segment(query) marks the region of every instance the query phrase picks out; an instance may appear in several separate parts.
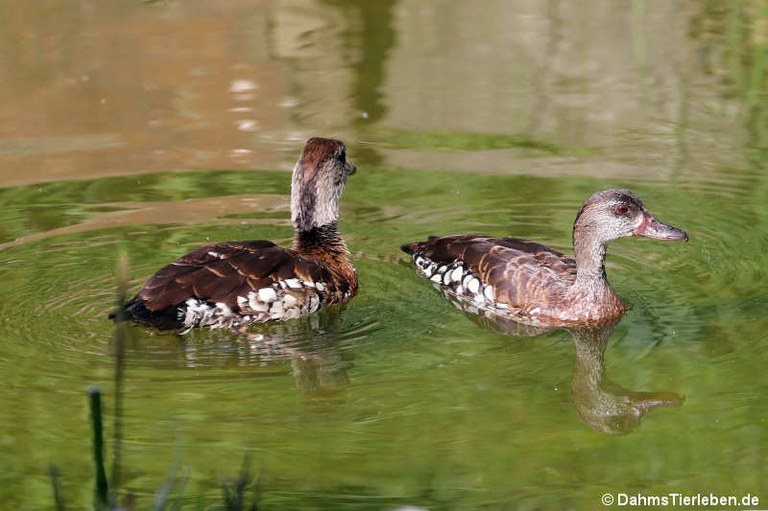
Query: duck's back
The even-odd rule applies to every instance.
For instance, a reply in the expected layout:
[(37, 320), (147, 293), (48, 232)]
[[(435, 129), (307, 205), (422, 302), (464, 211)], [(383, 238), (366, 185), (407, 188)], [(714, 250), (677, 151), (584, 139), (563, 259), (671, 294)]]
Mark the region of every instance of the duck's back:
[(576, 279), (576, 265), (573, 258), (544, 245), (516, 238), (494, 238), (470, 235), (455, 235), (442, 237), (431, 237), (426, 241), (416, 242), (403, 246), (403, 250), (412, 255), (420, 272), (441, 288), (480, 307), (491, 307), (500, 309), (521, 310), (559, 298)]
[(353, 284), (337, 275), (328, 265), (268, 241), (238, 241), (221, 243), (200, 248), (167, 265), (150, 278), (142, 289), (126, 306), (126, 311), (134, 320), (163, 329), (191, 328), (199, 326), (220, 327), (231, 327), (250, 323), (293, 318), (314, 312), (322, 306), (341, 301), (354, 293)]

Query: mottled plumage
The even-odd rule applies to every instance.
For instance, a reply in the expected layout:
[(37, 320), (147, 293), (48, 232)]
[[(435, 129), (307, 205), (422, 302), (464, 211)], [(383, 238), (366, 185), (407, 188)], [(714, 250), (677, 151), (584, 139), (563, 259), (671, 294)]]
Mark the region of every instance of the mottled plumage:
[(358, 285), (357, 274), (351, 263), (346, 245), (337, 230), (338, 202), (348, 175), (353, 174), (357, 169), (346, 161), (344, 144), (335, 140), (313, 138), (308, 141), (293, 173), (291, 211), (296, 233), (293, 248), (280, 247), (269, 241), (243, 241), (227, 242), (201, 247), (160, 269), (126, 305), (126, 312), (132, 320), (162, 329), (189, 329), (194, 327), (239, 328), (252, 323), (288, 319), (315, 312), (320, 308), (347, 300), (355, 294)]
[(432, 237), (425, 241), (409, 243), (401, 248), (412, 255), (419, 272), (468, 311), (498, 314), (529, 324), (548, 326), (564, 326), (612, 321), (620, 317), (625, 309), (621, 300), (609, 286), (604, 270), (605, 246), (611, 241), (623, 236), (636, 235), (668, 240), (687, 239), (687, 234), (673, 227), (662, 224), (650, 215), (636, 196), (627, 190), (606, 190), (592, 195), (579, 210), (574, 227), (574, 258), (538, 243), (514, 238), (494, 238), (471, 235)]

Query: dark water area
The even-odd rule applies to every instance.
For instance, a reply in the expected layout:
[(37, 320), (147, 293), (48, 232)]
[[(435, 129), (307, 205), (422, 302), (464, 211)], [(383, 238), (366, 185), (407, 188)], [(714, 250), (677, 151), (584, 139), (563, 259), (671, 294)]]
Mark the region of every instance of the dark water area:
[[(205, 243), (246, 238), (290, 243), (289, 172), (307, 137), (341, 138), (359, 172), (350, 178), (342, 200), (340, 225), (360, 275), (361, 293), (347, 305), (298, 321), (253, 328), (280, 345), (244, 341), (224, 332), (197, 331), (181, 337), (131, 326), (126, 347), (119, 496), (134, 494), (137, 509), (148, 509), (167, 480), (177, 477), (172, 499), (186, 509), (221, 509), (221, 482), (236, 476), (246, 456), (261, 483), (260, 509), (602, 509), (604, 495), (756, 495), (760, 505), (719, 507), (759, 509), (768, 505), (768, 333), (766, 276), (768, 237), (768, 9), (763, 1), (490, 2), (343, 1), (232, 2), (7, 2), (0, 4), (0, 391), (0, 509), (53, 509), (49, 465), (56, 464), (67, 509), (92, 506), (94, 481), (87, 390), (93, 384), (104, 390), (107, 439), (112, 438), (114, 413), (114, 327), (105, 317), (114, 305), (119, 254), (127, 256), (132, 293), (161, 265)], [(399, 245), (431, 235), (467, 232), (528, 238), (570, 253), (571, 225), (580, 205), (593, 191), (610, 187), (632, 188), (658, 218), (688, 231), (688, 244), (624, 238), (609, 247), (607, 273), (630, 310), (615, 327), (594, 333), (555, 331), (536, 336), (509, 336), (458, 311), (417, 274)]]

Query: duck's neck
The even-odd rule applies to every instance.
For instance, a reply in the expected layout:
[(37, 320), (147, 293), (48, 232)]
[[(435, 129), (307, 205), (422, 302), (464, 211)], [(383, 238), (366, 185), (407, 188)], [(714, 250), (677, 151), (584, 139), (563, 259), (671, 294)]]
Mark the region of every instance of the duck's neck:
[(594, 394), (599, 391), (604, 372), (604, 354), (608, 340), (613, 330), (613, 325), (609, 324), (606, 326), (592, 329), (586, 328), (571, 331), (576, 349), (576, 356), (574, 369), (573, 388), (579, 388), (584, 394)]
[(574, 232), (574, 257), (576, 261), (576, 280), (573, 286), (583, 289), (588, 289), (601, 290), (609, 287), (605, 271), (606, 244), (601, 240), (578, 230)]
[(627, 310), (622, 300), (612, 289), (607, 279), (605, 269), (606, 242), (598, 240), (595, 236), (585, 235), (576, 230), (574, 238), (574, 255), (576, 262), (576, 278), (574, 284), (567, 290), (567, 298), (578, 303), (584, 317), (589, 320), (598, 321), (616, 320)]
[(355, 270), (351, 263), (349, 251), (344, 240), (338, 231), (336, 222), (304, 230), (297, 229), (292, 248), (303, 255), (321, 260), (345, 274), (354, 274)]

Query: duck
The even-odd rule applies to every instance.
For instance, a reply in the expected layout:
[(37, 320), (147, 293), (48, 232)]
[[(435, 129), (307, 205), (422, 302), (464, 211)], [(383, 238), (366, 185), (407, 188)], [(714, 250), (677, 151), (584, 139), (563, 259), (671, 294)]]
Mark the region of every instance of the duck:
[(573, 257), (545, 245), (519, 238), (499, 238), (471, 235), (430, 236), (427, 240), (414, 242), (401, 246), (402, 250), (411, 256), (418, 272), (430, 281), (445, 295), (464, 305), (465, 310), (511, 319), (516, 323), (544, 328), (556, 328), (602, 324), (618, 320), (626, 312), (626, 306), (608, 282), (605, 269), (606, 246), (611, 242), (622, 237), (636, 236), (668, 241), (689, 239), (685, 231), (658, 221), (646, 208), (638, 196), (626, 189), (608, 189), (595, 192), (580, 206), (573, 227)]
[[(223, 242), (201, 247), (166, 265), (150, 277), (138, 293), (124, 304), (124, 318), (162, 330), (178, 330), (184, 334), (197, 327), (226, 328), (242, 332), (251, 324), (287, 320), (315, 313), (322, 308), (347, 301), (355, 295), (358, 288), (357, 272), (351, 261), (348, 248), (338, 229), (339, 201), (348, 177), (356, 173), (357, 167), (346, 159), (346, 147), (340, 140), (312, 137), (305, 144), (292, 173), (290, 210), (294, 233), (292, 247), (286, 248), (265, 240)], [(117, 312), (110, 316), (116, 320)]]

